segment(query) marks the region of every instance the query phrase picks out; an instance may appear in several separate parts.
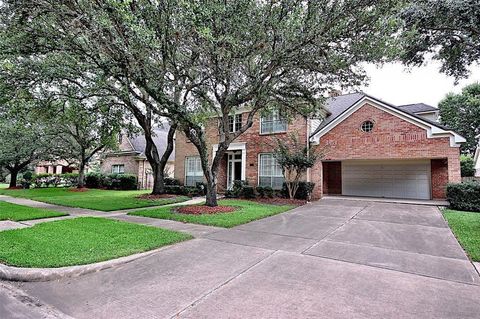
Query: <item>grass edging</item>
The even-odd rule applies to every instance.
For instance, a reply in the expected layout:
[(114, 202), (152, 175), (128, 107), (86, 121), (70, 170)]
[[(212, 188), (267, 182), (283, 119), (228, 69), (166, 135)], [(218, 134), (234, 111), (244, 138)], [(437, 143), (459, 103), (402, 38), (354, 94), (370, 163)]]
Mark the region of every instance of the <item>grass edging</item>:
[(59, 212), (50, 210), (22, 205), (17, 204), (4, 201), (0, 201), (0, 221), (24, 221), (40, 219), (44, 219), (60, 217), (68, 216), (68, 214), (63, 212)]
[(0, 280), (27, 282), (41, 282), (57, 280), (63, 278), (75, 277), (115, 267), (121, 265), (149, 256), (158, 252), (172, 247), (172, 244), (148, 251), (127, 256), (121, 257), (106, 261), (84, 265), (62, 267), (56, 268), (27, 268), (10, 266), (0, 263)]
[(285, 212), (297, 207), (293, 205), (275, 205), (260, 203), (254, 201), (233, 199), (223, 199), (219, 201), (219, 205), (241, 207), (236, 211), (224, 213), (212, 214), (193, 215), (176, 213), (174, 210), (181, 205), (168, 206), (151, 209), (144, 209), (127, 213), (130, 215), (162, 219), (172, 220), (186, 223), (190, 223), (218, 227), (229, 228)]
[(442, 214), (455, 237), (471, 260), (475, 262), (480, 262), (480, 212), (472, 212), (460, 211), (449, 209), (443, 209)]

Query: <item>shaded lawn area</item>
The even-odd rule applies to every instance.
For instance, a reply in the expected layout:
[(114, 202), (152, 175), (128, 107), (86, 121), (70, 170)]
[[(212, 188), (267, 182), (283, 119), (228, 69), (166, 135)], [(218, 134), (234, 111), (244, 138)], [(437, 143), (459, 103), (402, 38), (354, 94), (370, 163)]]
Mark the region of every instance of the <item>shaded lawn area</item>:
[(182, 214), (174, 212), (175, 206), (171, 207), (165, 207), (138, 211), (127, 213), (130, 215), (149, 217), (162, 219), (166, 219), (184, 222), (228, 228), (247, 223), (251, 221), (278, 214), (294, 208), (296, 206), (288, 205), (272, 205), (245, 200), (221, 200), (218, 205), (227, 206), (234, 206), (240, 208), (233, 212), (213, 214), (192, 215), (186, 214)]
[(58, 205), (83, 208), (104, 211), (112, 211), (116, 210), (138, 208), (163, 205), (181, 202), (188, 200), (190, 198), (183, 196), (179, 196), (172, 198), (157, 199), (153, 200), (149, 199), (140, 199), (135, 197), (150, 192), (146, 190), (138, 191), (122, 191), (112, 190), (90, 189), (84, 192), (75, 192), (68, 188), (51, 188), (25, 189), (14, 190), (0, 189), (0, 194), (16, 197), (26, 198), (34, 200)]
[(43, 209), (29, 207), (10, 203), (6, 202), (0, 201), (0, 221), (5, 220), (17, 221), (21, 221), (37, 219), (64, 216), (69, 215), (64, 213), (60, 212), (51, 211)]
[(0, 184), (0, 189), (8, 188), (9, 186), (9, 184), (1, 183)]
[(480, 212), (470, 212), (458, 211), (446, 209), (443, 214), (453, 232), (464, 249), (473, 261), (480, 262)]
[(0, 241), (2, 247), (0, 251), (0, 262), (13, 266), (24, 267), (35, 267), (48, 268), (88, 264), (112, 259), (146, 251), (192, 238), (190, 235), (164, 229), (95, 217), (83, 217), (73, 219), (49, 222), (38, 224), (30, 228), (17, 229), (0, 232)]

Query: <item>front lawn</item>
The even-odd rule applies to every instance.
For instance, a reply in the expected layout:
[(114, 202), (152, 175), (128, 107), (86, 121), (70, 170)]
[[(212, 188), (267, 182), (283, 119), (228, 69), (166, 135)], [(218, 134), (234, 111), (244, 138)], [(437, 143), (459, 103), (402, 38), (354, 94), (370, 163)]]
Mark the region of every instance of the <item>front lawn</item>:
[(24, 267), (37, 267), (48, 268), (88, 264), (112, 259), (146, 251), (192, 238), (190, 235), (173, 231), (158, 228), (101, 218), (86, 217), (42, 223), (29, 228), (11, 230), (0, 232), (0, 262), (13, 266)]
[(225, 213), (209, 214), (193, 215), (176, 213), (174, 210), (176, 206), (170, 207), (166, 207), (137, 211), (129, 213), (129, 215), (133, 215), (179, 221), (183, 222), (215, 226), (229, 228), (255, 220), (281, 213), (296, 207), (291, 205), (271, 205), (245, 200), (221, 200), (218, 205), (227, 206), (231, 206), (238, 207), (238, 209), (232, 212)]
[(62, 216), (66, 216), (67, 214), (60, 212), (51, 211), (43, 209), (35, 208), (19, 205), (14, 204), (6, 202), (0, 201), (0, 221), (6, 220), (17, 221), (31, 220), (36, 219), (56, 217)]
[(55, 188), (24, 189), (14, 190), (0, 189), (0, 194), (16, 197), (26, 198), (34, 200), (58, 205), (83, 208), (104, 211), (113, 211), (117, 210), (157, 206), (181, 202), (188, 200), (190, 198), (183, 196), (151, 200), (152, 199), (140, 199), (135, 197), (143, 194), (147, 194), (150, 192), (145, 190), (139, 191), (122, 191), (112, 190), (90, 189), (84, 192), (75, 192), (68, 188)]
[(9, 187), (9, 184), (1, 183), (0, 184), (0, 189), (4, 189)]
[(453, 232), (464, 249), (473, 261), (480, 262), (480, 212), (468, 212), (445, 209), (443, 214)]

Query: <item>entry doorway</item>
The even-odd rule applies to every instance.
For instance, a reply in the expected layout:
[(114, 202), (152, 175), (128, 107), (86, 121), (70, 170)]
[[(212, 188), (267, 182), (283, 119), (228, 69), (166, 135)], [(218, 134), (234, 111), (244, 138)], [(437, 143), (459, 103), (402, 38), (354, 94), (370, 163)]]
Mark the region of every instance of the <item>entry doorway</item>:
[(229, 190), (233, 189), (234, 181), (243, 179), (242, 178), (242, 151), (233, 151), (227, 153), (227, 189)]

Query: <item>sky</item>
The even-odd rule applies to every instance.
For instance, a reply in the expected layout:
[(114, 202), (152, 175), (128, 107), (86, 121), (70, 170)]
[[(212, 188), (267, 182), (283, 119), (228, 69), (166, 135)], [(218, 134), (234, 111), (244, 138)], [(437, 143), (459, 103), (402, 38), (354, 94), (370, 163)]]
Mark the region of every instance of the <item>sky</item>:
[(373, 65), (368, 65), (364, 67), (370, 79), (368, 85), (361, 87), (360, 90), (368, 94), (395, 105), (401, 105), (422, 102), (437, 107), (439, 102), (444, 98), (447, 93), (452, 92), (459, 93), (463, 87), (474, 82), (480, 82), (480, 66), (472, 67), (470, 76), (466, 79), (461, 80), (457, 85), (454, 85), (454, 79), (440, 72), (440, 63), (435, 61), (431, 61), (424, 66), (412, 68), (408, 70), (401, 63), (392, 63), (386, 64), (379, 68)]

